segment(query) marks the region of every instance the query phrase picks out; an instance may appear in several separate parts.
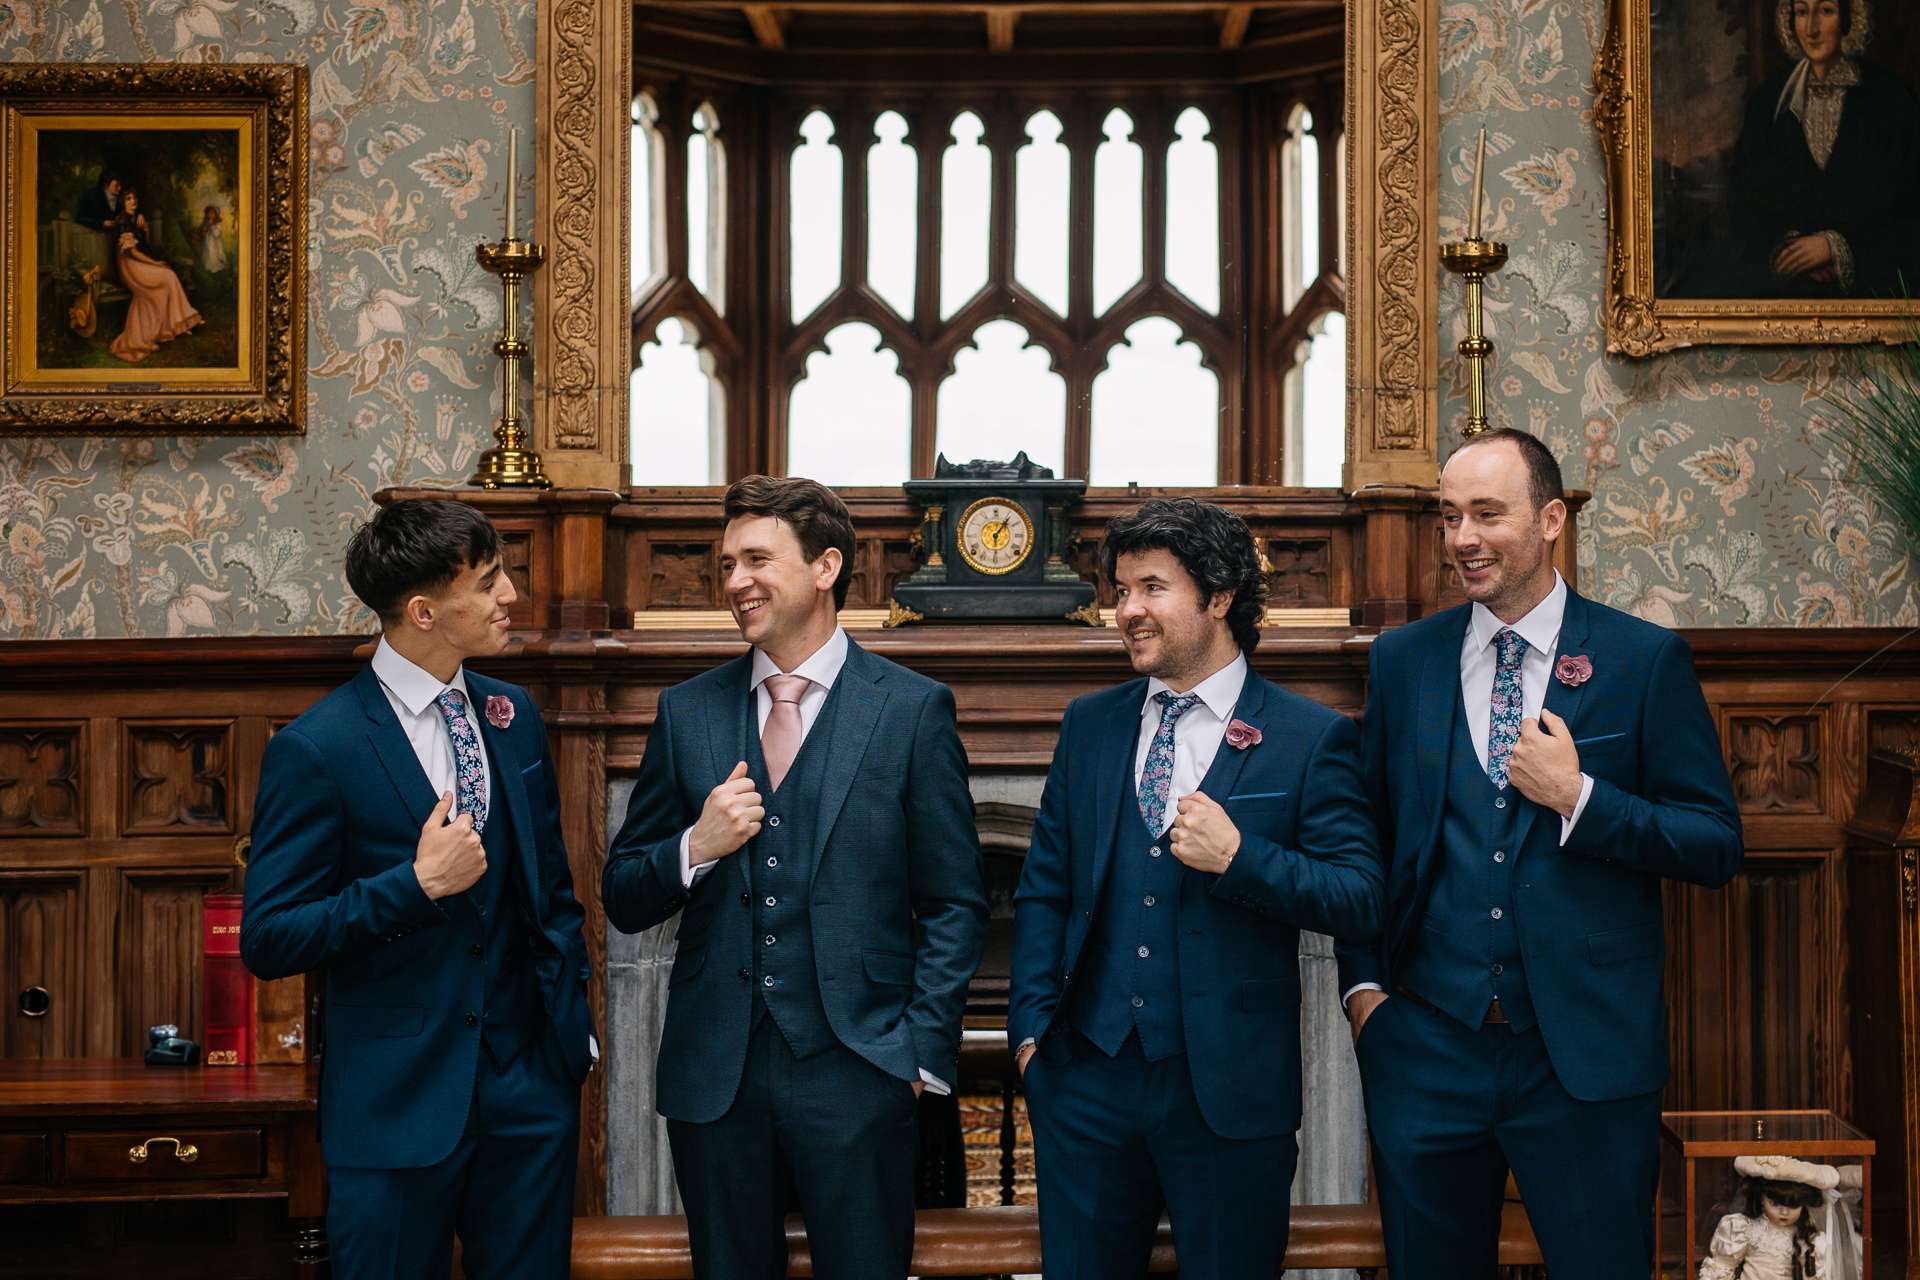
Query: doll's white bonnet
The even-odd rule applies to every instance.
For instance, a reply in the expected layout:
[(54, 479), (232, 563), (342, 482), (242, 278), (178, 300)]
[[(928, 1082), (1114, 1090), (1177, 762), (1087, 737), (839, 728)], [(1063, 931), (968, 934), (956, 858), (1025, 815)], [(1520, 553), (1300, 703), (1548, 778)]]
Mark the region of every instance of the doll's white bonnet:
[(1774, 1181), (1788, 1181), (1806, 1184), (1823, 1191), (1835, 1189), (1842, 1183), (1841, 1170), (1833, 1166), (1805, 1161), (1783, 1155), (1737, 1156), (1734, 1162), (1736, 1172), (1744, 1176)]

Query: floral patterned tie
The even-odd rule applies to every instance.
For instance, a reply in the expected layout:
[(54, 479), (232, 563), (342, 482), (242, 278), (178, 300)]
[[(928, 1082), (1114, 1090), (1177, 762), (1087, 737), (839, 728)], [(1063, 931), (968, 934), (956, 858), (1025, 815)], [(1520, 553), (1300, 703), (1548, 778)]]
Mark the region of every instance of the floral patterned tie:
[(451, 738), (457, 767), (456, 812), (471, 814), (473, 830), (478, 834), (483, 830), (487, 815), (484, 761), (476, 730), (466, 714), (466, 699), (459, 690), (445, 689), (436, 699)]
[(1521, 666), (1528, 644), (1524, 638), (1511, 629), (1502, 629), (1496, 636), (1497, 664), (1493, 687), (1487, 762), (1488, 776), (1497, 788), (1504, 790), (1508, 784), (1508, 773), (1511, 751), (1519, 735), (1524, 706), (1521, 681)]
[(1169, 824), (1166, 819), (1175, 754), (1175, 726), (1178, 719), (1201, 700), (1197, 693), (1180, 695), (1164, 690), (1155, 694), (1162, 708), (1159, 726), (1151, 743), (1137, 790), (1139, 810), (1150, 831), (1157, 837)]

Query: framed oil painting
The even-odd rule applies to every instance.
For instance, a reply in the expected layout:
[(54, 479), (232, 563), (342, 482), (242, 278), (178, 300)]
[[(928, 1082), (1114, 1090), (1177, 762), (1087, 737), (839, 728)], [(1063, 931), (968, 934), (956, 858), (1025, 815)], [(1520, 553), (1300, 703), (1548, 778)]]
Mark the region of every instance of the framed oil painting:
[(0, 309), (0, 434), (254, 434), (303, 432), (305, 420), (305, 156), (306, 69), (287, 65), (14, 64), (0, 67), (0, 246), (8, 285)]
[(1642, 357), (1698, 343), (1797, 344), (1904, 340), (1910, 298), (1920, 297), (1920, 12), (1899, 0), (1609, 0), (1607, 34), (1595, 66), (1595, 122), (1608, 158), (1611, 207), (1606, 312), (1608, 351)]

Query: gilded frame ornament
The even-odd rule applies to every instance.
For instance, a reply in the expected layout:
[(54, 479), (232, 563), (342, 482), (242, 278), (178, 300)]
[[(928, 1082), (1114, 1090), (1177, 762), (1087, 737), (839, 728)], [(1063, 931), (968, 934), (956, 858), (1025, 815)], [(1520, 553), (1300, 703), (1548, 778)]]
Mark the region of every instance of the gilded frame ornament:
[(1606, 161), (1609, 187), (1608, 262), (1603, 301), (1608, 353), (1640, 359), (1699, 344), (1780, 345), (1851, 344), (1905, 340), (1904, 302), (1858, 298), (1826, 299), (1672, 299), (1656, 297), (1653, 252), (1653, 111), (1649, 0), (1607, 0), (1605, 35), (1594, 64), (1593, 120)]
[[(0, 307), (0, 436), (304, 434), (306, 426), (307, 255), (305, 251), (307, 68), (293, 65), (14, 64), (0, 67), (0, 265), (9, 284)], [(93, 130), (110, 139), (118, 121), (127, 135), (146, 130), (213, 138), (231, 136), (235, 155), (232, 230), (234, 282), (232, 364), (219, 357), (100, 368), (50, 354), (39, 315), (49, 308), (74, 308), (100, 291), (64, 299), (54, 267), (78, 269), (49, 247), (74, 219), (64, 209), (43, 227), (38, 149)]]

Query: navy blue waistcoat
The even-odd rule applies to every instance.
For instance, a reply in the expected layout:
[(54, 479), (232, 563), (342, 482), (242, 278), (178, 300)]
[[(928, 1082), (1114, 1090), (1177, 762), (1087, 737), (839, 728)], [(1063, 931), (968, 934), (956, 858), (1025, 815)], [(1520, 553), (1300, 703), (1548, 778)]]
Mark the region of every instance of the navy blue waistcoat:
[(547, 1018), (533, 969), (520, 860), (515, 855), (513, 826), (498, 785), (499, 765), (489, 757), (490, 785), (488, 816), (481, 834), (488, 870), (461, 898), (455, 916), (480, 940), (467, 946), (473, 961), (486, 965), (482, 1038), (498, 1064), (510, 1063), (539, 1032)]
[(1120, 789), (1123, 811), (1116, 826), (1114, 853), (1098, 903), (1094, 930), (1080, 962), (1080, 976), (1070, 1013), (1073, 1026), (1110, 1056), (1117, 1054), (1131, 1031), (1138, 1031), (1146, 1058), (1155, 1062), (1186, 1052), (1180, 989), (1177, 922), (1178, 898), (1186, 868), (1169, 850), (1165, 837), (1153, 838), (1139, 812), (1130, 753), (1127, 758), (1128, 784)]
[(1495, 997), (1515, 1033), (1536, 1025), (1515, 915), (1514, 876), (1518, 859), (1513, 837), (1524, 800), (1516, 787), (1497, 788), (1479, 764), (1461, 699), (1456, 699), (1449, 773), (1441, 831), (1442, 847), (1421, 928), (1416, 930), (1410, 961), (1399, 976), (1404, 985), (1448, 1014), (1477, 1029)]
[[(770, 1012), (796, 1058), (804, 1059), (840, 1043), (829, 1023), (820, 994), (813, 944), (809, 898), (816, 844), (818, 799), (832, 745), (832, 730), (844, 680), (835, 682), (782, 783), (765, 801), (766, 816), (760, 833), (744, 846), (753, 911), (752, 1024), (757, 1025), (763, 1009)], [(747, 696), (749, 775), (760, 781), (769, 777), (757, 727), (756, 691)]]

